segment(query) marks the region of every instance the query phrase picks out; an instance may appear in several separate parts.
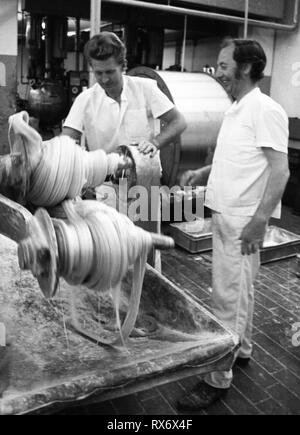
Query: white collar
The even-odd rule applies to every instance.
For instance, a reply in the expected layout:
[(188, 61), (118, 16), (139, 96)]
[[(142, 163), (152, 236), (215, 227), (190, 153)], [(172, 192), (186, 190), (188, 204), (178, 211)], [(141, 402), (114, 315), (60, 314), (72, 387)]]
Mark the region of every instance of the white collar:
[(235, 101), (227, 111), (225, 114), (233, 113), (239, 110), (252, 99), (257, 97), (260, 93), (261, 94), (260, 88), (258, 86), (256, 87), (243, 96), (239, 102)]
[[(126, 102), (128, 101), (127, 94), (128, 83), (127, 82), (127, 77), (124, 73), (123, 78), (123, 88), (121, 93), (120, 100), (122, 102)], [(98, 88), (98, 89), (104, 98), (107, 98), (111, 104), (117, 103), (115, 102), (117, 101), (107, 95), (105, 91), (99, 84), (99, 83), (94, 84), (99, 87)]]

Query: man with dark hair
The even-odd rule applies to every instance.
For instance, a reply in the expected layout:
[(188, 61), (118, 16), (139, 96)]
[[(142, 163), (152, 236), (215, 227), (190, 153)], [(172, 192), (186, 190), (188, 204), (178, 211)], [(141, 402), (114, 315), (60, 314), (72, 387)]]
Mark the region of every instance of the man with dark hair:
[(267, 61), (265, 53), (261, 45), (257, 41), (240, 39), (234, 39), (226, 38), (221, 45), (221, 49), (232, 46), (234, 44), (233, 60), (236, 62), (238, 75), (245, 64), (250, 63), (251, 65), (250, 78), (253, 82), (257, 82), (264, 78), (264, 72)]
[[(241, 345), (236, 355), (236, 363), (244, 366), (249, 363), (252, 352), (251, 338), (254, 300), (254, 292), (253, 283), (259, 269), (259, 249), (262, 245), (270, 217), (280, 218), (280, 203), (289, 175), (287, 154), (288, 144), (288, 118), (281, 106), (259, 90), (258, 81), (262, 78), (266, 62), (265, 53), (258, 42), (251, 40), (227, 39), (223, 43), (218, 59), (217, 77), (235, 101), (225, 116), (218, 138), (212, 166), (184, 173), (181, 181), (182, 185), (202, 185), (207, 183), (206, 204), (212, 211), (213, 239), (213, 289), (212, 298), (213, 312), (220, 321), (239, 336)], [(210, 373), (189, 393), (179, 401), (178, 408), (189, 410), (205, 408), (227, 392), (232, 382), (232, 370)]]
[[(68, 135), (78, 141), (84, 132), (89, 151), (101, 148), (108, 152), (114, 152), (119, 145), (129, 144), (133, 142), (138, 143), (138, 147), (141, 152), (152, 156), (161, 148), (171, 142), (176, 137), (181, 134), (186, 127), (184, 118), (171, 101), (159, 90), (155, 81), (145, 78), (124, 76), (123, 72), (126, 68), (126, 48), (117, 35), (111, 32), (102, 32), (87, 42), (84, 52), (94, 73), (97, 84), (82, 92), (76, 99), (64, 123), (63, 133)], [(162, 120), (166, 126), (163, 131), (157, 131), (154, 119)]]
[(111, 32), (102, 32), (101, 34), (97, 34), (87, 42), (84, 48), (84, 54), (86, 58), (91, 65), (92, 59), (101, 60), (106, 60), (113, 57), (120, 66), (126, 67), (127, 62), (126, 57), (126, 48), (122, 41), (118, 37), (115, 33)]
[[(107, 153), (115, 152), (118, 147), (122, 145), (138, 144), (138, 150), (151, 158), (163, 147), (171, 142), (185, 130), (186, 123), (184, 118), (167, 96), (160, 91), (155, 80), (146, 78), (126, 76), (123, 73), (127, 66), (125, 46), (115, 33), (109, 32), (103, 32), (89, 39), (84, 51), (95, 76), (96, 84), (83, 92), (77, 97), (64, 123), (63, 134), (66, 134), (79, 141), (83, 132), (88, 150), (104, 149)], [(115, 192), (110, 182), (96, 189), (97, 197), (103, 199), (109, 205), (115, 205)], [(154, 212), (157, 220), (139, 223), (146, 230), (160, 233), (160, 207), (157, 203), (157, 208)], [(156, 251), (155, 255), (150, 258), (151, 263), (160, 271), (160, 253)], [(160, 132), (160, 123), (155, 120), (163, 121), (165, 128)]]

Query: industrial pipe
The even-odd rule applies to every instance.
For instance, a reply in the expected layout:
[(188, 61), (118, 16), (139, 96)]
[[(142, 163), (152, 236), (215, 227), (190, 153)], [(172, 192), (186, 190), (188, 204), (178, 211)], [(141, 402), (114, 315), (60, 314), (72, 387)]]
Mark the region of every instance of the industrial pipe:
[[(244, 17), (239, 17), (235, 16), (205, 11), (196, 10), (174, 6), (169, 5), (165, 5), (147, 2), (143, 1), (131, 0), (103, 0), (109, 3), (122, 4), (126, 6), (142, 7), (143, 8), (154, 9), (170, 13), (181, 14), (189, 16), (193, 16), (202, 17), (210, 19), (232, 22), (239, 24), (244, 24)], [(299, 0), (295, 0), (293, 20), (291, 24), (283, 24), (261, 20), (251, 19), (248, 20), (248, 24), (254, 26), (267, 28), (271, 28), (275, 30), (292, 31), (296, 29), (298, 24), (299, 6)]]
[[(101, 4), (102, 0), (91, 0), (90, 5), (90, 37), (92, 37), (100, 32), (101, 26)], [(91, 68), (90, 66), (89, 71), (89, 85), (90, 87), (96, 83), (96, 80)]]
[(184, 19), (184, 23), (183, 40), (182, 50), (181, 63), (181, 71), (184, 72), (185, 60), (186, 47), (187, 29), (187, 16), (185, 15)]
[(75, 69), (76, 71), (80, 71), (80, 17), (76, 17), (76, 27), (75, 46), (75, 56), (76, 54), (75, 61)]
[(249, 0), (245, 0), (245, 6), (244, 23), (244, 39), (247, 39), (248, 35), (248, 31), (249, 13)]
[(90, 11), (90, 37), (92, 37), (100, 32), (101, 22), (101, 0), (91, 0)]

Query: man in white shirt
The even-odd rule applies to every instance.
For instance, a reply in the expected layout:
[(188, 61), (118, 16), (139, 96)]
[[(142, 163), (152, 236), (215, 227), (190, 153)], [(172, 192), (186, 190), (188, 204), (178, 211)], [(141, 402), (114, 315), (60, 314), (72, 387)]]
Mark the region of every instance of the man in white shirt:
[[(79, 142), (84, 132), (86, 145), (89, 150), (103, 149), (108, 153), (115, 152), (119, 146), (137, 143), (139, 151), (149, 157), (149, 165), (151, 165), (151, 159), (161, 148), (170, 143), (183, 132), (186, 127), (186, 123), (183, 116), (165, 94), (159, 90), (156, 81), (146, 78), (127, 76), (123, 74), (126, 64), (126, 48), (117, 35), (111, 32), (103, 32), (95, 36), (85, 45), (85, 55), (95, 75), (96, 84), (83, 92), (77, 97), (64, 123), (63, 132)], [(136, 222), (148, 231), (160, 232), (160, 213), (158, 205), (157, 216), (157, 222)], [(114, 202), (114, 189), (109, 185), (99, 187), (98, 193), (101, 198), (110, 197), (106, 202), (110, 204)], [(151, 263), (160, 270), (159, 254), (155, 258)], [(161, 132), (156, 120), (163, 121), (164, 128)]]
[[(102, 149), (108, 152), (114, 152), (119, 145), (128, 145), (132, 143), (138, 143), (139, 150), (143, 153), (153, 155), (161, 148), (169, 143), (184, 131), (186, 124), (184, 118), (171, 101), (159, 90), (155, 81), (145, 78), (124, 76), (123, 72), (126, 67), (126, 49), (121, 40), (113, 32), (103, 32), (93, 37), (85, 46), (85, 54), (94, 73), (97, 84), (82, 92), (76, 99), (64, 123), (63, 133), (68, 135), (76, 140), (80, 139), (82, 133), (84, 132), (89, 150)], [(162, 120), (166, 125), (163, 131), (156, 133), (154, 119)]]
[[(245, 365), (250, 361), (252, 350), (251, 338), (254, 300), (254, 292), (253, 283), (259, 269), (259, 249), (262, 245), (268, 222), (271, 217), (280, 218), (280, 203), (289, 175), (287, 152), (288, 148), (288, 118), (281, 106), (259, 90), (258, 83), (262, 77), (266, 62), (266, 56), (260, 44), (252, 40), (226, 39), (223, 44), (218, 59), (217, 77), (228, 91), (236, 100), (226, 114), (219, 134), (212, 166), (202, 168), (196, 171), (187, 171), (180, 182), (184, 185), (204, 185), (208, 179), (205, 205), (212, 210), (213, 240), (213, 290), (212, 299), (214, 315), (227, 327), (239, 335), (241, 346), (236, 355), (236, 364)], [(188, 410), (205, 408), (227, 392), (232, 382), (232, 370), (207, 374), (203, 381), (177, 403), (179, 408)]]

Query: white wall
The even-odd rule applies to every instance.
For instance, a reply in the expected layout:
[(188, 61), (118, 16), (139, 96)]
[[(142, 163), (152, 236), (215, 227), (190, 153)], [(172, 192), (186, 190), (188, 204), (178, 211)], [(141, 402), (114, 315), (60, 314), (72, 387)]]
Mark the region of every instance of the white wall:
[(16, 75), (17, 53), (17, 0), (0, 0), (0, 154), (4, 154), (9, 151), (8, 142), (8, 125), (7, 121), (10, 115), (15, 112), (16, 104)]
[[(265, 76), (271, 76), (271, 85), (270, 96), (276, 101), (283, 106), (289, 117), (295, 117), (300, 118), (300, 25), (297, 30), (293, 32), (281, 31), (275, 31), (271, 29), (257, 28), (250, 27), (248, 37), (258, 40), (261, 44), (266, 52), (268, 62), (265, 72)], [(242, 25), (240, 31), (240, 36), (242, 36)]]
[(272, 74), (274, 58), (275, 31), (272, 29), (257, 28), (249, 27), (248, 37), (255, 40), (259, 42), (263, 48), (266, 54), (267, 59), (267, 63), (265, 71), (265, 76), (271, 76)]
[(17, 56), (17, 0), (0, 0), (0, 55), (8, 55)]
[(271, 87), (271, 96), (282, 105), (287, 112), (289, 117), (295, 117), (300, 118), (300, 28), (295, 32), (278, 32), (276, 37), (274, 59), (273, 73)]
[(249, 37), (258, 40), (262, 45), (266, 53), (268, 61), (265, 73), (267, 76), (271, 76), (271, 85), (270, 96), (276, 101), (283, 106), (289, 117), (296, 117), (300, 118), (300, 28), (294, 32), (289, 32), (285, 31), (277, 32), (271, 29), (255, 28), (249, 28)]

